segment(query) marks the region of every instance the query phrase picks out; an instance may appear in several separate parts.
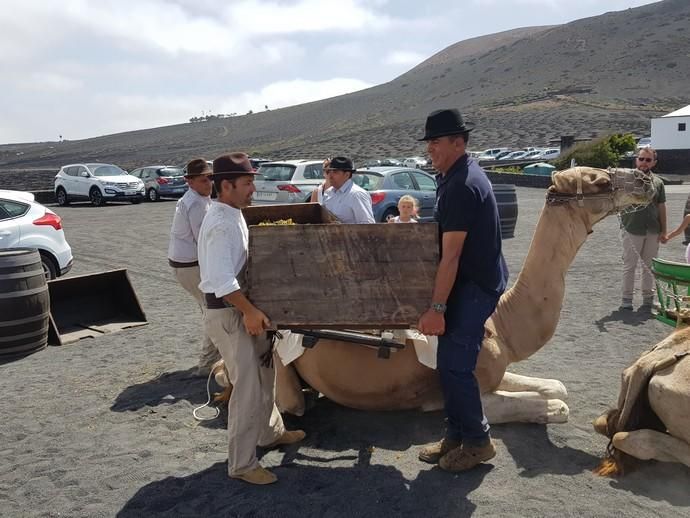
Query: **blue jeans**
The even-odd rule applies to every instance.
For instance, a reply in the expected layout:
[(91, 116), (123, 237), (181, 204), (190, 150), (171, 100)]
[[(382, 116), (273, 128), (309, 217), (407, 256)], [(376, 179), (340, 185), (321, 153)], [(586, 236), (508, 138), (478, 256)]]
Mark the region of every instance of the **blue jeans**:
[(479, 388), (474, 372), (484, 335), (484, 325), (495, 309), (500, 296), (487, 293), (474, 283), (469, 282), (455, 288), (454, 301), (449, 301), (445, 317), (446, 323), (445, 334), (438, 338), (437, 365), (443, 394), (448, 425), (446, 436), (450, 439), (461, 441), (468, 446), (483, 446), (489, 442), (489, 424), (483, 412)]

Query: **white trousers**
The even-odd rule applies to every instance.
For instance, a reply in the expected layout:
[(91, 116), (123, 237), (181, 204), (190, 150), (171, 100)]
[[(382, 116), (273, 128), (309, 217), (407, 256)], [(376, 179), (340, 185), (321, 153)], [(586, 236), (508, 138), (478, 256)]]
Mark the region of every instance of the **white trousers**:
[(233, 388), (228, 405), (228, 475), (240, 475), (260, 466), (256, 457), (256, 446), (265, 446), (273, 442), (283, 434), (285, 430), (282, 418), (275, 404), (275, 367), (262, 367), (260, 357), (271, 348), (266, 334), (257, 337), (247, 334), (242, 321), (242, 314), (234, 308), (207, 309), (205, 319), (207, 333), (217, 346), (225, 362), (230, 382)]
[(659, 245), (659, 234), (653, 234), (649, 233), (643, 236), (631, 234), (622, 229), (623, 257), (623, 268), (622, 299), (627, 300), (633, 299), (636, 270), (639, 262), (641, 273), (641, 289), (643, 299), (649, 299), (653, 298), (655, 284), (653, 274), (651, 270), (652, 263), (652, 259), (658, 255)]
[(198, 286), (200, 282), (200, 272), (198, 264), (197, 266), (181, 268), (172, 268), (176, 279), (179, 283), (197, 302), (201, 310), (202, 336), (201, 351), (198, 365), (202, 369), (210, 369), (213, 364), (220, 359), (220, 354), (205, 330), (204, 323), (204, 316), (206, 309), (204, 297)]

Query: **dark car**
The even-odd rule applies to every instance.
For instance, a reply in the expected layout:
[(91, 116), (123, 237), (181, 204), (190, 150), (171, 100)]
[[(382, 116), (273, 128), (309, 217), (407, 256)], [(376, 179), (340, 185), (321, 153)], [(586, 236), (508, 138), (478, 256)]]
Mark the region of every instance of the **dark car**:
[(146, 196), (149, 201), (159, 201), (161, 197), (181, 197), (187, 191), (188, 186), (184, 178), (184, 169), (176, 166), (156, 165), (154, 166), (148, 166), (136, 169), (129, 173), (131, 175), (141, 179), (144, 183)]

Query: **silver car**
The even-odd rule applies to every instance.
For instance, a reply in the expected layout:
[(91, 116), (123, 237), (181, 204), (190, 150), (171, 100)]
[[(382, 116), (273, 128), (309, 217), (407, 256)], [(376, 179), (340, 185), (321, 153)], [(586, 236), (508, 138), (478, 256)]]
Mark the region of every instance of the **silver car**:
[(146, 197), (151, 202), (159, 201), (161, 197), (181, 197), (187, 191), (188, 187), (183, 175), (186, 173), (183, 168), (174, 166), (157, 165), (140, 168), (128, 173), (144, 181)]
[(324, 181), (323, 166), (323, 160), (288, 160), (277, 162), (268, 162), (260, 165), (255, 182), (256, 192), (252, 195), (256, 204), (279, 204), (300, 203), (309, 201), (312, 191)]

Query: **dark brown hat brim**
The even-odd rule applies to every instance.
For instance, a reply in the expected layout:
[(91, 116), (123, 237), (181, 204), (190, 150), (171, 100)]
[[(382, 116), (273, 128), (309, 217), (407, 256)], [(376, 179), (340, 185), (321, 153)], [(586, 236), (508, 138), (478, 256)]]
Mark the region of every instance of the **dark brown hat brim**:
[(241, 176), (256, 176), (259, 174), (255, 171), (227, 171), (223, 172), (215, 172), (210, 175), (213, 179), (226, 178), (233, 178)]

